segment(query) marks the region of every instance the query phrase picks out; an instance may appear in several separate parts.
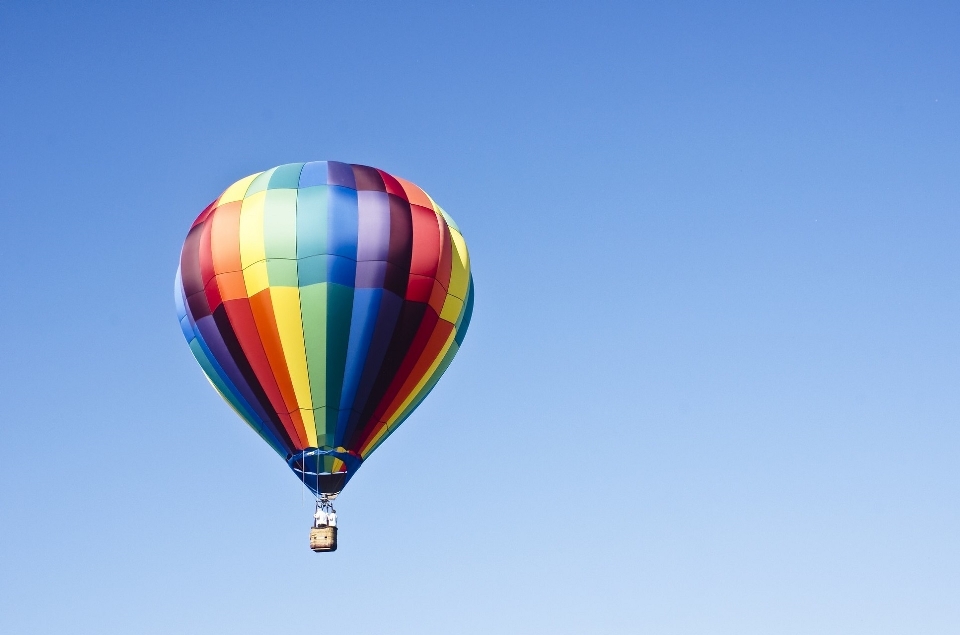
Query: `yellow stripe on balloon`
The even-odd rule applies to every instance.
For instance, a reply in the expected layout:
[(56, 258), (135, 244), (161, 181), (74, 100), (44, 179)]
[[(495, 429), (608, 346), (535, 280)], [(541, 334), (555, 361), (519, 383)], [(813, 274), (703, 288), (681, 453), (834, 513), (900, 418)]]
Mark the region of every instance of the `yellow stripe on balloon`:
[(450, 231), (451, 239), (451, 246), (452, 266), (451, 277), (448, 292), (461, 300), (465, 300), (469, 282), (469, 257), (465, 242), (460, 232), (451, 227)]
[(308, 440), (308, 444), (312, 447), (318, 447), (317, 441), (315, 417), (314, 416), (314, 410), (299, 409)]
[(445, 299), (443, 307), (440, 315), (440, 319), (451, 323), (455, 323), (463, 308), (463, 301), (459, 298), (452, 294), (448, 294)]
[(439, 317), (451, 323), (456, 323), (463, 309), (464, 301), (468, 292), (470, 273), (470, 262), (465, 242), (460, 232), (451, 227), (450, 231), (451, 241), (451, 276), (447, 295)]
[(243, 275), (247, 298), (269, 287), (269, 279), (267, 261), (263, 260), (250, 265), (243, 270)]
[(242, 205), (240, 219), (239, 239), (240, 247), (241, 265), (244, 269), (258, 262), (265, 260), (264, 235), (264, 214), (265, 192), (259, 192), (244, 199)]
[(317, 432), (315, 424), (303, 336), (299, 289), (295, 287), (277, 286), (271, 288), (270, 295), (273, 306), (273, 310), (287, 368), (296, 397), (298, 406), (302, 413), (309, 443), (315, 448), (317, 443)]
[(246, 177), (237, 181), (225, 190), (218, 200), (217, 204), (221, 205), (232, 202), (243, 200), (246, 192), (251, 182), (263, 172), (259, 172)]

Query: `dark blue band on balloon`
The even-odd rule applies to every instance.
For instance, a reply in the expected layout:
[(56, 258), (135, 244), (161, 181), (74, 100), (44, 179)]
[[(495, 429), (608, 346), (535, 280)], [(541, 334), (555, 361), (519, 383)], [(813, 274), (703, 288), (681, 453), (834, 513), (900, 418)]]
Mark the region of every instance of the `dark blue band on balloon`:
[[(287, 461), (297, 478), (315, 494), (335, 494), (339, 493), (363, 462), (356, 454), (340, 450), (330, 449), (308, 448), (290, 457)], [(322, 470), (322, 459), (327, 456), (331, 456), (340, 460), (346, 465), (346, 472), (333, 473)]]

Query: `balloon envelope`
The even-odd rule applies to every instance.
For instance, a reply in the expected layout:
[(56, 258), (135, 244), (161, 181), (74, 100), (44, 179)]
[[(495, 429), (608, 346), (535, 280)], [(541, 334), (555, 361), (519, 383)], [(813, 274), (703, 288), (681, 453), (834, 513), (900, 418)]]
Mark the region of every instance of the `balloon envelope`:
[(438, 381), (460, 347), (472, 314), (473, 286), (466, 244), (453, 220), (419, 186), (374, 168), (331, 161), (287, 164), (236, 181), (198, 216), (184, 241), (176, 282), (176, 303), (181, 327), (191, 350), (213, 386), (234, 409), (291, 466), (298, 478), (315, 493), (338, 493), (363, 462), (412, 412)]

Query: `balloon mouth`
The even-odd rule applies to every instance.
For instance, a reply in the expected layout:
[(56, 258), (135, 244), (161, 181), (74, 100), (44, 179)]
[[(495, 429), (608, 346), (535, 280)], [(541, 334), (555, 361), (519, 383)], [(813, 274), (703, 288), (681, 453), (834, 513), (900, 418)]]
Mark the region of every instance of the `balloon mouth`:
[[(286, 459), (294, 473), (301, 482), (316, 495), (335, 495), (340, 493), (362, 462), (359, 456), (352, 452), (341, 448), (314, 448), (310, 447)], [(338, 461), (330, 461), (327, 457), (331, 457)]]

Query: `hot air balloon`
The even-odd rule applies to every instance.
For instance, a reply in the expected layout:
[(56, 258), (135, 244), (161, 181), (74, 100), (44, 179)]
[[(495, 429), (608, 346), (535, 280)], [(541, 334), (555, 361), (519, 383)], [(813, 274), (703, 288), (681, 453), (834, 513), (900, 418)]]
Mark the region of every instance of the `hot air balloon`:
[(438, 381), (458, 351), (468, 328), (473, 306), (473, 283), (466, 243), (453, 219), (417, 185), (373, 167), (328, 161), (282, 165), (242, 179), (230, 186), (196, 218), (183, 244), (176, 280), (176, 305), (181, 328), (189, 346), (213, 387), (247, 424), (286, 461), (296, 476), (318, 499), (310, 546), (317, 552), (336, 549), (336, 525), (332, 502), (371, 454), (409, 417)]

